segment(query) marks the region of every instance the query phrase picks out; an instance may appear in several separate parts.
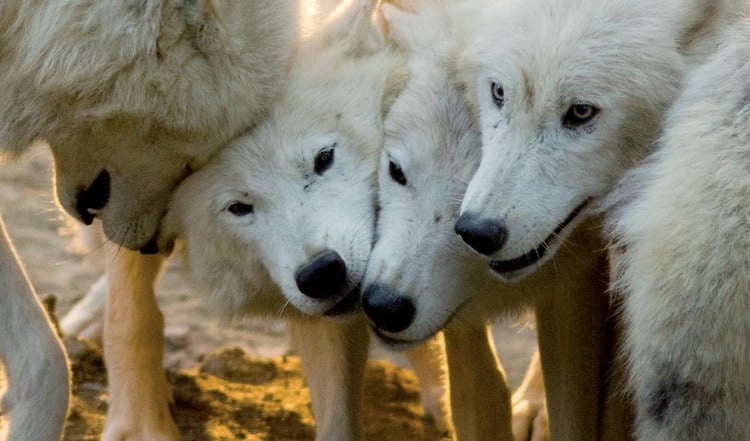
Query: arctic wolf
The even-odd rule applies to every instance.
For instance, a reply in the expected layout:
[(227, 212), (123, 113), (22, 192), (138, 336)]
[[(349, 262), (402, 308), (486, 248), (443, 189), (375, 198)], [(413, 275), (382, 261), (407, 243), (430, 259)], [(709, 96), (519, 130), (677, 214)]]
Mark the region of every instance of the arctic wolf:
[[(479, 114), (482, 137), (482, 159), (464, 197), (456, 230), (472, 248), (491, 259), (490, 268), (503, 279), (516, 280), (528, 275), (554, 255), (590, 213), (596, 210), (625, 172), (650, 153), (665, 113), (676, 97), (686, 73), (715, 49), (716, 35), (740, 8), (742, 1), (684, 0), (632, 1), (540, 0), (520, 1), (499, 2), (476, 29), (462, 60), (462, 71), (468, 76), (469, 93)], [(654, 416), (652, 429), (674, 413), (683, 417), (665, 428), (699, 420), (714, 428), (725, 423), (710, 415), (669, 406), (685, 396), (698, 396), (706, 411), (719, 401), (730, 397), (702, 393), (723, 390), (698, 383), (705, 377), (685, 375), (709, 357), (686, 358), (683, 351), (700, 338), (681, 333), (683, 316), (664, 310), (662, 300), (650, 309), (639, 310), (638, 329), (631, 326), (631, 334), (644, 343), (631, 353), (635, 369), (638, 414)], [(688, 336), (681, 347), (663, 335), (650, 336), (652, 319), (667, 332)], [(665, 277), (652, 258), (633, 267), (651, 274), (655, 283)], [(647, 351), (662, 347), (665, 352), (647, 361), (638, 361)], [(628, 217), (629, 228), (645, 231), (636, 227), (645, 211), (638, 211), (638, 216)], [(694, 440), (709, 436), (685, 424), (680, 430), (690, 431)], [(644, 441), (671, 439), (652, 437), (656, 432), (644, 428)], [(641, 374), (637, 369), (645, 364), (655, 375)], [(627, 280), (636, 281), (642, 273), (632, 271)], [(685, 256), (691, 248), (679, 249), (678, 255)], [(660, 207), (657, 211), (666, 217), (672, 214)], [(659, 249), (658, 257), (668, 256), (667, 251)], [(630, 319), (635, 314), (632, 301), (629, 310)], [(677, 250), (675, 241), (666, 248)], [(691, 122), (700, 125), (702, 116)], [(726, 343), (726, 337), (712, 334)], [(683, 234), (688, 243), (695, 239)], [(722, 323), (738, 323), (722, 318)], [(664, 235), (664, 228), (653, 231)], [(653, 294), (645, 291), (638, 298)]]
[[(337, 19), (299, 48), (283, 92), (265, 120), (255, 129), (236, 139), (205, 167), (186, 179), (176, 192), (162, 231), (167, 239), (175, 233), (184, 239), (184, 255), (191, 278), (227, 313), (282, 317), (289, 322), (294, 348), (300, 353), (311, 391), (312, 407), (317, 420), (318, 441), (352, 441), (364, 439), (361, 416), (362, 380), (368, 351), (369, 331), (363, 316), (351, 314), (358, 308), (360, 286), (370, 253), (375, 220), (376, 170), (383, 139), (383, 116), (403, 84), (405, 71), (403, 56), (387, 48), (382, 33), (371, 19), (373, 2), (362, 0), (345, 3), (333, 14)], [(420, 360), (439, 366), (426, 356)]]
[[(602, 240), (594, 229), (581, 230), (554, 263), (520, 284), (505, 284), (488, 272), (483, 258), (465, 247), (453, 230), (459, 215), (461, 197), (480, 160), (480, 135), (454, 65), (463, 34), (455, 27), (463, 17), (463, 11), (438, 1), (414, 14), (400, 13), (384, 4), (383, 10), (394, 38), (410, 51), (410, 80), (392, 107), (385, 122), (386, 142), (380, 159), (378, 237), (369, 262), (364, 287), (362, 304), (379, 338), (393, 346), (403, 346), (427, 339), (447, 324), (445, 338), (455, 423), (458, 437), (475, 440), (511, 440), (511, 399), (506, 382), (486, 333), (486, 321), (536, 306), (552, 439), (571, 440), (627, 439), (627, 425), (620, 419), (604, 437), (599, 427), (608, 353), (606, 275)], [(528, 439), (528, 421), (513, 428), (518, 440)], [(463, 417), (475, 422), (462, 434), (458, 422)], [(546, 433), (537, 429), (533, 439), (541, 439)], [(482, 403), (477, 410), (471, 407), (478, 399)]]
[[(296, 33), (296, 1), (151, 0), (116, 2), (85, 2), (66, 0), (54, 2), (0, 2), (0, 155), (17, 155), (39, 139), (49, 144), (54, 155), (57, 198), (66, 211), (86, 224), (99, 217), (109, 238), (135, 250), (145, 246), (154, 237), (172, 191), (189, 171), (201, 165), (225, 142), (258, 120), (269, 101), (278, 91)], [(12, 439), (59, 440), (67, 402), (66, 367), (62, 350), (28, 284), (5, 236), (0, 245), (3, 293), (0, 323), (0, 355), (10, 377), (2, 411), (10, 421), (6, 426)], [(119, 390), (114, 386), (110, 414), (119, 414), (119, 428), (107, 435), (117, 439), (127, 436), (152, 439), (177, 438), (174, 426), (163, 423), (170, 420), (163, 377), (131, 382), (143, 386), (139, 398), (147, 403), (158, 402), (158, 412), (150, 405), (135, 404), (124, 410), (116, 403)], [(155, 348), (153, 356), (140, 356), (141, 363), (160, 366), (161, 342), (136, 325), (161, 323), (157, 313), (133, 322), (118, 320), (132, 328), (123, 333), (131, 344)], [(135, 369), (117, 371), (118, 363), (107, 363), (119, 381), (129, 383)], [(110, 313), (127, 316), (130, 299), (122, 299), (127, 309), (112, 307)]]
[(262, 0), (251, 4), (239, 0), (219, 1), (146, 0), (111, 3), (64, 1), (50, 3), (4, 2), (0, 9), (0, 40), (2, 44), (0, 90), (0, 138), (6, 152), (19, 152), (37, 139), (48, 141), (55, 159), (57, 197), (65, 211), (85, 223), (101, 217), (107, 237), (132, 249), (143, 247), (154, 235), (172, 191), (190, 168), (197, 168), (224, 142), (256, 122), (279, 87), (295, 33), (295, 1)]
[(468, 78), (470, 94), (479, 114), (482, 137), (482, 160), (466, 191), (456, 231), (478, 252), (491, 258), (490, 268), (503, 279), (517, 280), (549, 260), (576, 227), (592, 212), (626, 170), (649, 153), (663, 114), (676, 95), (687, 66), (711, 49), (711, 32), (722, 26), (725, 12), (735, 0), (661, 0), (645, 2), (629, 0), (596, 1), (582, 0), (500, 1), (486, 12), (463, 56), (463, 69)]
[(706, 441), (750, 439), (750, 345), (747, 338), (750, 333), (750, 276), (750, 241), (747, 234), (750, 223), (750, 181), (748, 177), (750, 146), (750, 105), (747, 96), (750, 79), (750, 29), (745, 22), (728, 30), (716, 52), (707, 62), (688, 77), (681, 95), (668, 113), (657, 153), (646, 164), (628, 175), (621, 189), (630, 202), (614, 211), (615, 236), (624, 253), (619, 260), (619, 287), (624, 295), (626, 319), (630, 329), (627, 344), (631, 370), (630, 379), (638, 406), (637, 435), (641, 441)]

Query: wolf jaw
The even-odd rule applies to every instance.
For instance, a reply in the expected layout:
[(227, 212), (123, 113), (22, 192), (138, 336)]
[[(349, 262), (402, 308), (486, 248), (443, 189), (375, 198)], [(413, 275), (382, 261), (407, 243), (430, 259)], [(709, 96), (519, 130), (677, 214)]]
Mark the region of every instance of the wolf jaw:
[[(676, 96), (685, 72), (705, 48), (704, 32), (722, 24), (721, 6), (705, 0), (663, 0), (636, 7), (629, 1), (592, 2), (581, 0), (570, 2), (521, 1), (512, 0), (493, 5), (469, 42), (460, 63), (481, 123), (483, 156), (479, 169), (470, 182), (462, 206), (462, 212), (503, 223), (507, 229), (504, 242), (487, 254), (489, 260), (505, 262), (494, 266), (508, 270), (535, 261), (523, 271), (505, 273), (505, 277), (523, 275), (551, 257), (560, 244), (547, 243), (550, 233), (584, 200), (592, 197), (592, 205), (604, 199), (624, 173), (648, 154), (658, 133), (661, 117)], [(576, 219), (562, 231), (561, 240), (575, 227)], [(544, 20), (545, 24), (528, 30), (527, 23)], [(542, 251), (543, 259), (537, 259), (535, 251)]]
[(565, 239), (585, 215), (585, 211), (592, 199), (593, 198), (587, 198), (572, 211), (563, 222), (559, 224), (551, 234), (534, 249), (517, 258), (508, 260), (490, 260), (490, 268), (501, 277), (509, 281), (514, 281), (519, 280), (533, 271), (539, 266), (545, 263), (547, 259), (551, 257), (557, 249), (563, 243)]

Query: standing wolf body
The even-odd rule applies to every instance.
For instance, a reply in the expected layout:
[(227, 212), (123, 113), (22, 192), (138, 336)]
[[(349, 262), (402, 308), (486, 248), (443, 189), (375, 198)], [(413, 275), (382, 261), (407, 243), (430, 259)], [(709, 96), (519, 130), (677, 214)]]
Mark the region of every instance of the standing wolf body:
[[(296, 1), (152, 0), (115, 2), (46, 1), (0, 2), (0, 155), (16, 156), (37, 140), (47, 141), (54, 156), (57, 197), (65, 210), (86, 224), (98, 216), (109, 239), (136, 250), (153, 239), (172, 192), (189, 170), (199, 166), (233, 136), (256, 123), (281, 84), (297, 29)], [(1, 241), (0, 356), (10, 379), (1, 410), (8, 419), (7, 434), (12, 440), (59, 440), (67, 407), (68, 392), (64, 354), (28, 284), (3, 231)], [(177, 433), (168, 411), (169, 395), (161, 364), (162, 338), (151, 330), (162, 326), (160, 313), (143, 314), (134, 304), (153, 304), (152, 287), (133, 292), (113, 289), (108, 334), (120, 343), (107, 346), (111, 401), (105, 439), (177, 439)], [(122, 277), (148, 276), (154, 261), (124, 249), (117, 255)], [(139, 360), (138, 367), (124, 366), (116, 357)]]
[(750, 296), (750, 242), (747, 233), (750, 223), (750, 108), (747, 97), (747, 85), (750, 81), (750, 29), (744, 21), (726, 33), (717, 51), (707, 62), (688, 77), (682, 93), (668, 114), (657, 152), (646, 164), (630, 173), (613, 197), (614, 237), (622, 252), (617, 270), (625, 304), (624, 313), (629, 326), (627, 346), (631, 370), (630, 379), (638, 406), (637, 435), (641, 441), (709, 441), (750, 439)]

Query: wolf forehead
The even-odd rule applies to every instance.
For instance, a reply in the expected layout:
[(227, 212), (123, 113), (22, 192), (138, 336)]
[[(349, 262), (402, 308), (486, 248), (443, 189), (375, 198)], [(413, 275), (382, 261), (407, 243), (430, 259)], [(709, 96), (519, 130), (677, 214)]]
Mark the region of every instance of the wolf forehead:
[[(524, 2), (512, 0), (507, 2), (500, 2), (478, 21), (476, 32), (463, 57), (462, 66), (464, 70), (489, 76), (500, 76), (499, 80), (507, 79), (523, 85), (527, 99), (542, 96), (545, 87), (569, 90), (573, 93), (600, 88), (610, 90), (614, 75), (616, 83), (635, 86), (649, 80), (642, 66), (651, 66), (655, 76), (672, 71), (683, 63), (673, 58), (678, 56), (678, 39), (674, 37), (674, 29), (665, 25), (666, 1), (649, 3), (618, 0), (596, 3), (584, 0), (552, 1), (533, 0)], [(502, 39), (497, 36), (493, 29), (502, 29)], [(623, 56), (623, 48), (627, 49), (627, 56)], [(625, 86), (618, 90), (627, 91)]]

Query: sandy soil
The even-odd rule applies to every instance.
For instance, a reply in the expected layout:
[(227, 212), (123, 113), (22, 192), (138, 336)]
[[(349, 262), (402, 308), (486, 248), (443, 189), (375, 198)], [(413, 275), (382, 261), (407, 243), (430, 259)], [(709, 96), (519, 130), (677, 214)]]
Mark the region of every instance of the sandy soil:
[[(177, 262), (170, 262), (156, 290), (165, 318), (168, 337), (165, 352), (165, 366), (172, 370), (169, 378), (176, 387), (176, 415), (186, 439), (210, 439), (200, 434), (211, 428), (211, 439), (240, 439), (239, 433), (251, 440), (313, 440), (313, 427), (297, 359), (291, 358), (283, 321), (249, 319), (230, 322), (212, 315), (208, 306), (185, 282)], [(46, 148), (40, 146), (17, 162), (0, 162), (0, 211), (33, 283), (40, 295), (54, 294), (57, 298), (57, 313), (61, 317), (86, 291), (102, 273), (101, 262), (96, 262), (71, 249), (70, 229), (54, 203), (51, 188), (51, 162)], [(388, 387), (370, 387), (370, 390), (391, 394), (386, 397), (370, 395), (367, 400), (375, 406), (367, 418), (386, 418), (384, 427), (403, 428), (403, 436), (393, 433), (369, 436), (375, 440), (437, 440), (441, 436), (422, 426), (413, 377), (409, 371), (395, 369), (389, 364), (375, 363), (369, 370), (368, 385), (386, 383)], [(70, 421), (83, 421), (68, 431), (67, 440), (97, 439), (105, 410), (106, 390), (100, 354), (84, 344), (86, 349), (76, 355), (76, 407)], [(512, 385), (519, 384), (535, 344), (533, 332), (523, 325), (526, 319), (516, 319), (511, 323), (496, 324), (493, 329), (497, 349)], [(265, 381), (249, 380), (236, 381), (237, 374), (215, 376), (205, 372), (207, 360), (229, 356), (234, 370), (259, 374)], [(408, 366), (403, 356), (374, 344), (372, 358), (387, 361), (401, 367)], [(222, 345), (239, 348), (222, 355), (209, 355)], [(299, 431), (298, 436), (286, 434), (286, 430)], [(253, 414), (255, 419), (245, 419), (247, 414)]]
[[(293, 356), (270, 358), (252, 358), (238, 348), (220, 350), (206, 355), (200, 364), (190, 370), (168, 371), (168, 378), (173, 388), (175, 404), (173, 413), (183, 441), (229, 441), (233, 440), (312, 441), (315, 437), (315, 427), (309, 404), (309, 393), (305, 387), (299, 359)], [(367, 439), (401, 441), (450, 439), (438, 431), (431, 422), (422, 417), (417, 380), (410, 371), (397, 368), (387, 362), (375, 361), (369, 364), (366, 374), (365, 390), (366, 394), (364, 418)], [(89, 342), (67, 338), (66, 343), (72, 362), (74, 377), (74, 398), (64, 440), (97, 440), (103, 428), (106, 399), (105, 372), (100, 350)]]

